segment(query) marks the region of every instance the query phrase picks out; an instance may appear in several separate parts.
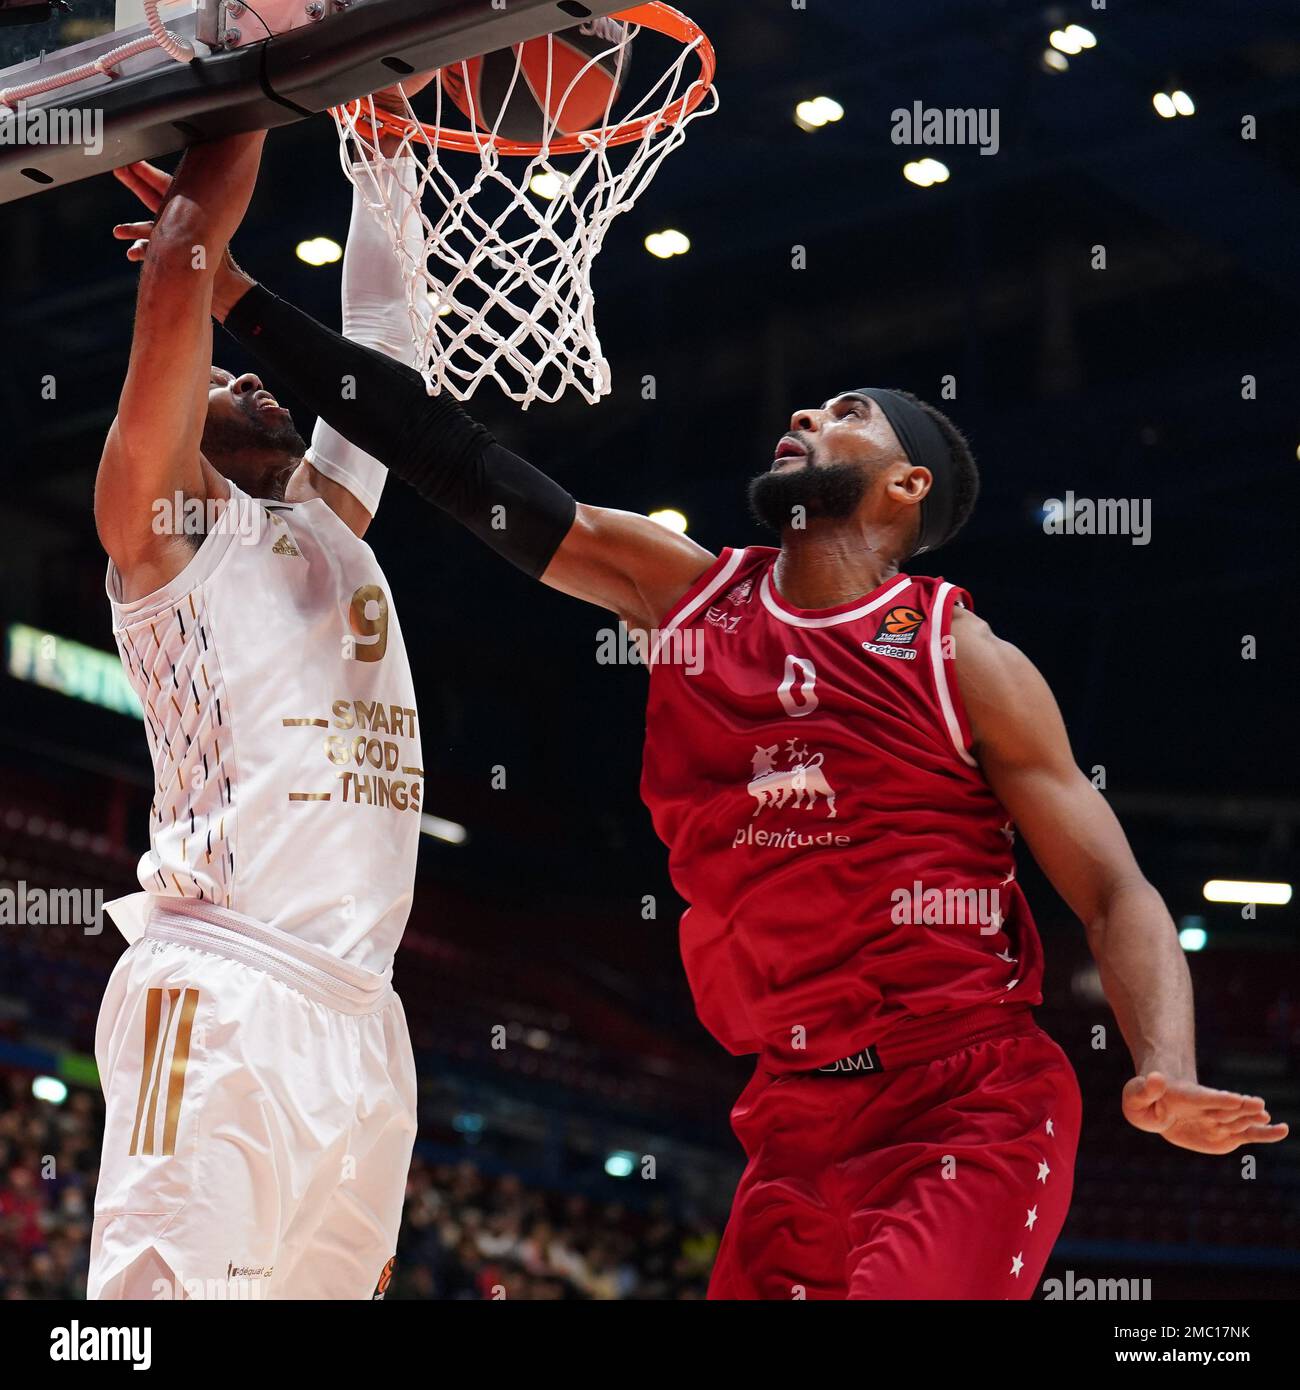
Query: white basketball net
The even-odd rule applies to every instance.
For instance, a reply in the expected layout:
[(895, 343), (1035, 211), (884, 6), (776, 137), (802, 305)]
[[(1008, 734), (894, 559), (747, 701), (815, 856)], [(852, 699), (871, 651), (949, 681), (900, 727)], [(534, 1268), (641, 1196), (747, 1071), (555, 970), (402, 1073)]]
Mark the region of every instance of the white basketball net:
[[(651, 121), (643, 135), (625, 145), (612, 145), (609, 138), (633, 121), (657, 116), (683, 97), (699, 76), (692, 43), (632, 110), (606, 111), (602, 128), (581, 137), (583, 150), (571, 155), (551, 151), (562, 135), (545, 111), (562, 111), (566, 97), (540, 106), (538, 118), (547, 121), (535, 155), (503, 154), (494, 143), (503, 113), (522, 77), (519, 46), (513, 79), (491, 132), (474, 129), (472, 153), (446, 149), (423, 138), (409, 100), (402, 101), (411, 124), (398, 152), (418, 161), (423, 250), (416, 260), (398, 222), (410, 205), (396, 206), (401, 195), (397, 180), (380, 178), (375, 162), (386, 160), (363, 117), (374, 113), (370, 98), (334, 112), (340, 135), (343, 169), (390, 234), (408, 286), (408, 310), (418, 366), (432, 395), (445, 391), (464, 402), (489, 378), (525, 408), (535, 400), (554, 402), (571, 386), (591, 405), (611, 391), (611, 375), (596, 332), (591, 272), (610, 224), (642, 195), (668, 154), (682, 143), (691, 120), (717, 110), (716, 90), (674, 124)], [(440, 74), (417, 100), (432, 109), (426, 123), (464, 132), (470, 123), (451, 102)], [(587, 63), (568, 90), (596, 63), (605, 59), (622, 74), (629, 46), (641, 28), (632, 25)]]

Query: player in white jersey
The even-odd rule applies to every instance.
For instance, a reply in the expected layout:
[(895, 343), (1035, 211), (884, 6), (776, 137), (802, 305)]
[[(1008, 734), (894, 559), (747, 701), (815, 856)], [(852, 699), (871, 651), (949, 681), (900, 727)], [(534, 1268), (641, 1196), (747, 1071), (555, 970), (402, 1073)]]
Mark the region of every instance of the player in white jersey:
[[(88, 1291), (91, 1298), (250, 1297), (363, 1298), (383, 1295), (391, 1269), (415, 1128), (416, 1076), (402, 1007), (391, 986), (392, 960), (412, 902), (424, 774), (415, 697), (402, 634), (383, 573), (364, 539), (386, 471), (321, 423), (308, 453), (289, 416), (257, 379), (212, 368), (212, 316), (230, 241), (253, 192), (262, 134), (199, 145), (186, 154), (174, 179), (142, 167), (122, 178), (159, 211), (157, 221), (118, 228), (143, 264), (130, 366), (96, 479), (96, 523), (106, 551), (114, 631), (126, 671), (141, 701), (156, 783), (140, 893), (109, 908), (130, 943), (107, 986), (95, 1044), (107, 1106)], [(345, 314), (357, 335), (386, 351), (408, 351), (403, 289), (384, 231), (356, 204), (345, 271)], [(414, 194), (414, 179), (400, 160), (384, 171)]]

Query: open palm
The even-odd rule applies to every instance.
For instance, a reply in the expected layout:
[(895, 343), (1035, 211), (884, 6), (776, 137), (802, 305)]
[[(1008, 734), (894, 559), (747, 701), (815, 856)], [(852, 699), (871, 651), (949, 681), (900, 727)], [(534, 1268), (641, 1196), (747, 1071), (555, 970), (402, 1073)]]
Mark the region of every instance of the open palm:
[(1287, 1124), (1272, 1124), (1263, 1099), (1202, 1086), (1197, 1083), (1171, 1080), (1157, 1071), (1131, 1079), (1124, 1087), (1122, 1102), (1123, 1115), (1138, 1129), (1159, 1134), (1170, 1143), (1203, 1154), (1226, 1154), (1245, 1144), (1279, 1142), (1289, 1133)]

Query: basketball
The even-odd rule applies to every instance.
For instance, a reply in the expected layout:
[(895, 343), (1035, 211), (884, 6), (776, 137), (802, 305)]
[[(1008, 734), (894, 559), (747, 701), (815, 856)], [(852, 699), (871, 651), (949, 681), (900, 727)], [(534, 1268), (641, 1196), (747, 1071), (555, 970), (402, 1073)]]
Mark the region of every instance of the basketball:
[(506, 139), (527, 143), (542, 143), (549, 128), (552, 135), (571, 135), (604, 125), (627, 75), (631, 46), (624, 23), (603, 19), (464, 61), (442, 69), (442, 82), (449, 97), (463, 113), (481, 129), (496, 132)]

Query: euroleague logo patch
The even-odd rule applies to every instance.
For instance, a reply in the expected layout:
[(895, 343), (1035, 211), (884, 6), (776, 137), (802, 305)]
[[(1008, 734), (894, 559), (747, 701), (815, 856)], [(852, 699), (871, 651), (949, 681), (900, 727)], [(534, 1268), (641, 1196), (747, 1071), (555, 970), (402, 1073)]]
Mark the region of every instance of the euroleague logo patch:
[(914, 608), (900, 605), (892, 608), (885, 614), (874, 641), (861, 643), (865, 649), (877, 654), (904, 660), (915, 660), (916, 653), (912, 646), (926, 616)]

